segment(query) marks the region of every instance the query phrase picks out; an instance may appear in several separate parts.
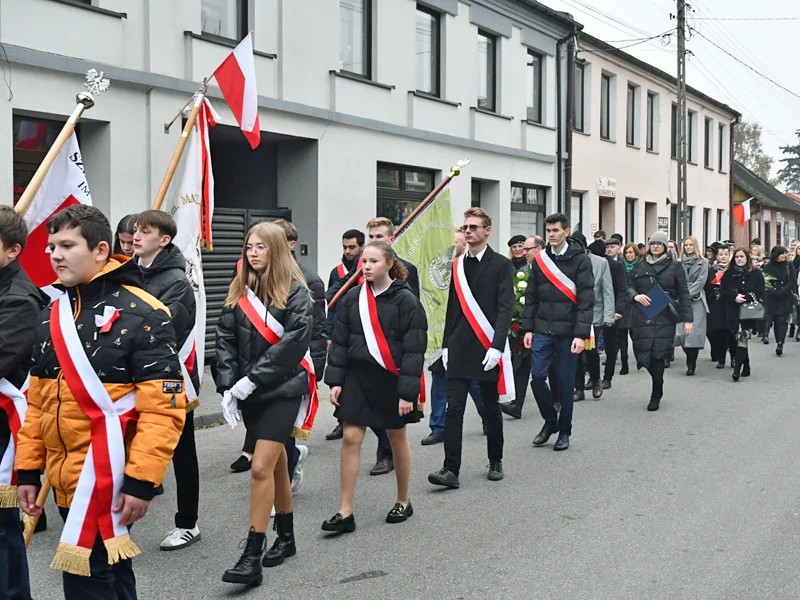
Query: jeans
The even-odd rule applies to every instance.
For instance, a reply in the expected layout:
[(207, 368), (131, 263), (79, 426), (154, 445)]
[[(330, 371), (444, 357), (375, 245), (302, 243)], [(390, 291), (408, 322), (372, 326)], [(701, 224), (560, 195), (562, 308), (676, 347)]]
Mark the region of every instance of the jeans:
[[(563, 337), (538, 334), (534, 335), (532, 351), (533, 363), (531, 375), (533, 392), (542, 417), (545, 421), (545, 426), (553, 431), (558, 430), (561, 434), (571, 435), (572, 427), (574, 376), (576, 368), (576, 362), (580, 355), (571, 354), (572, 337)], [(551, 391), (546, 381), (550, 367), (555, 362), (556, 379), (559, 389), (556, 395), (561, 401), (561, 412), (557, 413), (554, 404), (554, 395)]]
[(198, 519), (199, 501), (199, 469), (195, 441), (194, 419), (192, 413), (188, 413), (181, 436), (175, 449), (173, 457), (173, 467), (176, 480), (177, 500), (178, 511), (175, 516), (175, 527), (186, 529), (191, 529), (195, 527)]
[[(616, 324), (611, 326), (603, 328), (605, 344), (606, 362), (604, 370), (603, 379), (610, 382), (612, 381), (616, 364), (617, 358), (620, 348), (620, 340), (621, 336), (619, 327)], [(627, 346), (626, 348), (626, 357), (627, 355)], [(627, 339), (627, 331), (625, 334)]]
[[(444, 468), (458, 475), (460, 471), (462, 446), (463, 420), (466, 404), (466, 399), (470, 389), (477, 382), (467, 379), (447, 379), (447, 398), (446, 421), (444, 436), (445, 455)], [(484, 404), (484, 411), (487, 434), (487, 450), (489, 462), (502, 461), (504, 443), (502, 414), (499, 404), (499, 396), (496, 382), (482, 381), (478, 383)]]
[[(445, 429), (445, 415), (447, 407), (447, 382), (446, 373), (442, 373), (432, 372), (431, 385), (431, 412), (429, 420), (430, 429), (432, 433), (443, 433)], [(473, 380), (469, 389), (469, 393), (482, 420), (484, 419), (484, 408), (479, 385), (477, 381)]]
[(19, 509), (15, 508), (1, 508), (0, 513), (0, 598), (11, 600), (31, 600), (28, 566), (20, 518)]
[[(288, 468), (290, 480), (293, 478), (295, 469), (299, 458), (299, 451), (296, 447), (296, 442), (295, 438), (290, 436), (288, 440), (285, 444), (285, 449), (287, 454), (288, 464)], [(245, 440), (243, 446), (242, 451), (252, 455), (255, 450), (256, 440), (252, 437), (250, 433), (246, 431)]]
[[(135, 576), (132, 567), (132, 559), (121, 560), (114, 565), (108, 565), (108, 556), (101, 537), (98, 533), (90, 558), (91, 577), (63, 573), (63, 584), (65, 600), (137, 600)], [(59, 512), (65, 522), (70, 510), (59, 506)]]

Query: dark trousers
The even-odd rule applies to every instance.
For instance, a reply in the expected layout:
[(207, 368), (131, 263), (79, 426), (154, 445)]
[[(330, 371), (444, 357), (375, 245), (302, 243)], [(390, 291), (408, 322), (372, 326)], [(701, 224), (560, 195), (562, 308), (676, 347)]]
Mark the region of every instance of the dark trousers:
[(772, 317), (772, 322), (774, 327), (775, 337), (777, 343), (784, 343), (788, 329), (788, 325), (789, 315), (787, 314), (785, 315), (777, 315)]
[[(541, 334), (534, 335), (532, 352), (533, 363), (531, 375), (533, 392), (542, 417), (545, 421), (545, 425), (552, 430), (557, 430), (561, 433), (571, 435), (572, 427), (574, 376), (576, 368), (576, 362), (579, 356), (571, 353), (571, 345), (574, 338), (552, 336)], [(550, 367), (555, 362), (557, 384), (559, 389), (557, 394), (552, 393), (546, 382)], [(557, 413), (554, 403), (554, 395), (561, 401), (561, 412)]]
[[(603, 379), (611, 382), (613, 378), (614, 372), (616, 366), (617, 356), (620, 350), (620, 328), (616, 325), (603, 328), (605, 343), (606, 363), (605, 365)], [(626, 342), (627, 340), (627, 331), (626, 333)], [(627, 355), (627, 346), (626, 348), (626, 357)]]
[(23, 536), (23, 531), (18, 508), (1, 508), (0, 513), (0, 598), (10, 600), (31, 600), (28, 566)]
[[(460, 471), (462, 447), (463, 420), (467, 397), (473, 381), (468, 379), (455, 379), (447, 378), (447, 404), (444, 437), (445, 455), (444, 468), (458, 475)], [(487, 454), (490, 462), (502, 460), (504, 442), (502, 413), (500, 409), (497, 382), (480, 381), (479, 385), (484, 407), (484, 420), (487, 431)]]
[[(587, 370), (592, 381), (596, 381), (600, 379), (600, 357), (599, 350), (596, 346), (594, 349), (586, 350), (578, 357), (576, 366), (575, 377), (575, 390), (583, 390), (584, 386), (585, 375)], [(599, 339), (600, 328), (594, 326), (595, 342)]]
[(657, 360), (653, 358), (648, 366), (647, 364), (647, 369), (651, 376), (652, 385), (651, 398), (661, 399), (663, 396), (663, 386), (665, 366), (665, 361), (662, 359)]
[(712, 330), (710, 336), (712, 357), (719, 362), (726, 363), (726, 354), (730, 354), (731, 360), (735, 359), (736, 351), (736, 339), (732, 332), (727, 329)]
[[(299, 458), (299, 452), (296, 447), (296, 442), (295, 438), (290, 436), (288, 440), (285, 444), (285, 448), (287, 453), (289, 477), (293, 478), (295, 469)], [(255, 451), (256, 441), (254, 437), (248, 432), (246, 432), (245, 439), (243, 446), (242, 451), (252, 455)]]
[(377, 455), (377, 460), (393, 460), (393, 453), (388, 435), (384, 429), (371, 428), (373, 432), (378, 438)]
[[(430, 428), (432, 433), (443, 433), (445, 429), (447, 401), (447, 382), (446, 373), (432, 372), (431, 383), (431, 411), (429, 421)], [(477, 411), (483, 422), (484, 416), (484, 410), (483, 401), (481, 396), (479, 383), (474, 379), (470, 386), (469, 393), (475, 405)]]
[[(98, 535), (90, 556), (91, 577), (80, 576), (67, 573), (63, 573), (64, 600), (137, 600), (136, 583), (131, 559), (121, 560), (114, 565), (108, 565), (108, 556), (102, 538)], [(59, 512), (65, 522), (69, 511), (59, 506)]]
[(526, 350), (522, 356), (513, 358), (512, 362), (514, 366), (513, 368), (515, 387), (515, 398), (513, 402), (521, 409), (524, 405), (528, 387), (532, 365), (532, 353)]
[(620, 358), (622, 362), (628, 362), (629, 335), (629, 328), (618, 328), (618, 345)]
[(687, 358), (687, 366), (692, 366), (696, 367), (696, 365), (699, 354), (700, 348), (684, 348), (684, 352)]
[(182, 433), (173, 455), (173, 467), (176, 481), (178, 510), (175, 516), (175, 527), (186, 529), (193, 529), (198, 521), (199, 499), (199, 470), (195, 440), (194, 418), (192, 414), (188, 412)]

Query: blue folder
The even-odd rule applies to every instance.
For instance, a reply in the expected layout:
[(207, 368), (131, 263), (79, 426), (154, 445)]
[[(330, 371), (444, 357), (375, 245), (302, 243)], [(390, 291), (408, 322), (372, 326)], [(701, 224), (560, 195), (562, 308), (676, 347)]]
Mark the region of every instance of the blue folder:
[(655, 285), (646, 295), (650, 298), (651, 302), (650, 306), (645, 306), (637, 303), (640, 308), (648, 320), (652, 319), (668, 307), (671, 301), (670, 297), (660, 285)]

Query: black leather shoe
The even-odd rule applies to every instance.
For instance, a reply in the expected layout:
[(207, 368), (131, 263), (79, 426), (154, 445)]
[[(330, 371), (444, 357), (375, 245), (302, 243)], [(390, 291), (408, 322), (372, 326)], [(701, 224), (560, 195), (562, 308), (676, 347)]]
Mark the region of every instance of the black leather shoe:
[(293, 513), (275, 515), (273, 529), (277, 532), (278, 536), (271, 548), (266, 552), (262, 561), (262, 566), (267, 567), (274, 567), (283, 563), (285, 559), (296, 555), (296, 547), (293, 529)]
[(534, 446), (540, 446), (546, 444), (549, 440), (553, 434), (558, 433), (554, 430), (552, 430), (545, 425), (536, 437), (534, 438), (533, 443)]
[(345, 518), (338, 511), (333, 517), (323, 522), (322, 527), (321, 527), (323, 531), (337, 533), (349, 533), (355, 531), (356, 527), (353, 514)]
[(413, 508), (409, 500), (407, 507), (403, 507), (401, 503), (397, 502), (387, 515), (386, 520), (387, 523), (400, 523), (406, 521), (409, 517), (413, 516)]
[(394, 470), (393, 460), (389, 459), (379, 459), (374, 466), (370, 471), (370, 475), (375, 476), (388, 474)]
[(487, 476), (490, 481), (498, 481), (503, 479), (504, 475), (502, 467), (502, 461), (491, 461), (489, 467), (488, 476)]
[(225, 571), (222, 578), (223, 582), (239, 584), (249, 586), (261, 585), (263, 578), (261, 560), (264, 549), (265, 541), (265, 534), (258, 534), (251, 530), (247, 539), (245, 541), (244, 552), (236, 564), (233, 568)]
[(425, 438), (421, 441), (421, 445), (425, 446), (434, 445), (444, 442), (444, 434), (441, 432), (432, 432)]
[(249, 471), (251, 468), (251, 459), (244, 455), (240, 455), (240, 457), (230, 465), (231, 471), (237, 473)]
[(749, 377), (751, 373), (750, 370), (750, 365), (749, 361), (742, 365), (741, 373), (741, 377)]
[(457, 489), (461, 486), (457, 475), (450, 471), (444, 468), (443, 468), (436, 472), (429, 474), (428, 481), (432, 484), (450, 488), (453, 489)]
[(620, 375), (625, 375), (629, 374), (629, 369), (628, 362), (623, 360), (620, 371)]
[(568, 434), (560, 433), (556, 442), (554, 445), (554, 451), (566, 451), (569, 447), (570, 441), (570, 437)]
[(721, 360), (720, 360), (716, 366), (717, 369), (722, 369), (726, 368), (726, 363), (724, 358)]
[(333, 431), (325, 436), (325, 439), (329, 441), (338, 440), (343, 438), (343, 428), (342, 424), (338, 424)]
[(521, 409), (514, 401), (508, 402), (500, 403), (500, 408), (503, 413), (516, 419), (521, 419)]
[(688, 376), (692, 376), (695, 375), (695, 367), (693, 366), (688, 366), (687, 369), (686, 375)]
[(647, 410), (651, 412), (658, 411), (660, 406), (660, 398), (652, 397), (651, 397), (650, 401), (647, 407)]
[(602, 382), (602, 389), (605, 390), (610, 389), (612, 386), (612, 382), (606, 379), (605, 378)]
[(782, 356), (783, 352), (783, 343), (778, 343), (776, 347), (776, 352), (775, 352), (777, 356)]

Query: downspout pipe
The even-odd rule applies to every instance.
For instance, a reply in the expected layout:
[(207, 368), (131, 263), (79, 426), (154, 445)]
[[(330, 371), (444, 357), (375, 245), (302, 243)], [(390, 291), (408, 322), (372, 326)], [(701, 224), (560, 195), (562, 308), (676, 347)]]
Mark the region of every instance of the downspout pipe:
[[(557, 211), (566, 213), (569, 209), (566, 191), (567, 187), (565, 177), (566, 167), (564, 163), (564, 148), (566, 144), (569, 155), (568, 159), (571, 164), (571, 129), (572, 113), (570, 104), (574, 87), (574, 77), (570, 77), (567, 73), (567, 123), (563, 123), (562, 116), (563, 112), (562, 105), (563, 94), (562, 89), (562, 46), (577, 36), (579, 29), (576, 23), (569, 34), (558, 40), (556, 46), (556, 76), (557, 100)], [(568, 56), (568, 65), (572, 63), (573, 58), (570, 44), (570, 56)], [(565, 143), (565, 135), (567, 140)]]
[[(731, 122), (730, 128), (729, 145), (729, 162), (728, 166), (729, 170), (729, 234), (727, 239), (733, 239), (734, 225), (734, 219), (733, 212), (735, 191), (734, 190), (734, 175), (733, 170), (735, 158), (734, 157), (734, 139), (735, 127), (740, 123), (742, 116), (738, 115)], [(748, 220), (747, 227), (747, 242), (752, 239), (751, 223)]]

